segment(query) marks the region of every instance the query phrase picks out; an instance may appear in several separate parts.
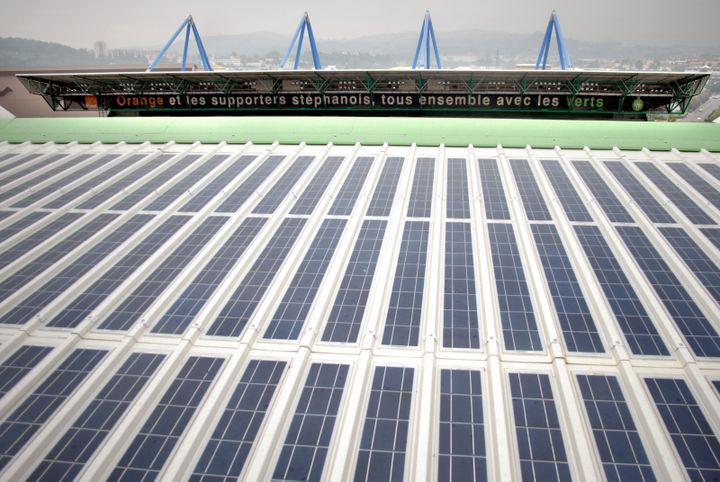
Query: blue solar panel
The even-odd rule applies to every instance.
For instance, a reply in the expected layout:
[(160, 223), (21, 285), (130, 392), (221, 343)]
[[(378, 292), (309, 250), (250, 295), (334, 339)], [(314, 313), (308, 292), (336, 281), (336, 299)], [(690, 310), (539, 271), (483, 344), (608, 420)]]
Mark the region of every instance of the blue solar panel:
[(337, 195), (329, 211), (329, 215), (350, 215), (353, 209), (374, 161), (374, 157), (358, 157), (355, 161), (343, 185)]
[(3, 397), (39, 363), (53, 350), (53, 347), (48, 346), (26, 345), (21, 347), (0, 364), (0, 399)]
[(130, 405), (141, 392), (164, 359), (166, 355), (146, 353), (132, 353), (120, 368), (52, 449), (29, 477), (30, 480), (52, 482), (75, 479), (114, 427), (119, 422)]
[(513, 409), (521, 471), (522, 481), (571, 481), (571, 476), (557, 413), (548, 375), (541, 374), (509, 373)]
[(646, 378), (646, 383), (666, 428), (669, 433), (682, 462), (691, 480), (696, 481), (709, 481), (720, 480), (720, 443), (691, 392), (685, 380), (664, 378)]
[(572, 164), (605, 213), (612, 222), (632, 223), (634, 220), (613, 192), (608, 186), (589, 161), (573, 161)]
[(430, 217), (431, 213), (434, 176), (435, 158), (417, 158), (415, 170), (408, 208), (407, 217)]
[(3, 210), (5, 211), (0, 211), (0, 221), (1, 221), (14, 214), (15, 214), (15, 211), (7, 211)]
[(512, 225), (503, 223), (488, 223), (488, 228), (502, 328), (505, 349), (511, 350), (542, 351), (542, 345), (522, 264)]
[(570, 221), (591, 222), (592, 218), (584, 204), (558, 160), (543, 160), (541, 163), (548, 177), (563, 208)]
[(306, 223), (306, 219), (298, 218), (288, 218), (283, 221), (262, 252), (257, 257), (251, 268), (247, 273), (208, 330), (208, 335), (219, 336), (231, 336), (236, 337), (241, 334), (277, 273)]
[(52, 416), (63, 404), (66, 399), (72, 395), (75, 390), (104, 358), (108, 351), (92, 349), (76, 349), (10, 414), (0, 426), (0, 471), (4, 468), (21, 449), (31, 440), (34, 435)]
[(152, 329), (152, 333), (179, 334), (183, 333), (217, 288), (247, 249), (267, 220), (266, 218), (246, 218), (221, 248), (198, 274)]
[(105, 187), (99, 192), (80, 204), (77, 208), (82, 209), (92, 209), (97, 207), (117, 194), (126, 189), (137, 181), (149, 175), (162, 166), (174, 156), (166, 153), (147, 162), (124, 176), (115, 178), (112, 183)]
[(359, 454), (354, 476), (354, 482), (403, 482), (404, 476), (414, 372), (413, 368), (387, 367), (379, 366), (375, 368), (369, 401), (360, 442)]
[(275, 339), (296, 340), (299, 336), (326, 272), (347, 222), (343, 219), (326, 219), (322, 224), (284, 295), (273, 316), (264, 335), (264, 338)]
[(223, 213), (232, 213), (237, 212), (240, 208), (252, 195), (256, 193), (261, 184), (275, 171), (285, 158), (285, 156), (270, 156), (247, 177), (222, 203), (215, 211)]
[(716, 228), (702, 228), (700, 231), (711, 241), (718, 250), (720, 250), (720, 229)]
[(501, 178), (498, 164), (496, 159), (478, 159), (482, 192), (482, 199), (485, 209), (487, 219), (502, 220), (510, 220), (510, 215)]
[[(211, 181), (196, 194), (192, 194), (192, 196), (180, 209), (180, 211), (198, 212), (207, 205), (208, 202), (213, 198), (229, 184), (239, 175), (255, 160), (256, 156), (241, 156), (236, 159)], [(224, 155), (220, 156), (213, 156), (213, 158), (218, 157), (223, 160), (228, 157)]]
[[(2, 230), (0, 230), (0, 242), (3, 242), (10, 238), (34, 223), (47, 216), (50, 212), (33, 211)], [(8, 214), (15, 214), (15, 212), (8, 212)]]
[(146, 210), (163, 210), (180, 197), (183, 193), (187, 192), (199, 181), (223, 162), (229, 155), (221, 154), (223, 155), (214, 155), (204, 161), (181, 179), (159, 195), (157, 198), (144, 208)]
[(394, 202), (397, 188), (405, 159), (402, 157), (387, 157), (384, 162), (384, 166), (377, 184), (367, 212), (367, 216), (389, 216), (391, 210)]
[(596, 326), (588, 307), (574, 270), (557, 230), (554, 225), (546, 224), (531, 224), (536, 246), (538, 250), (565, 342), (566, 347), (569, 352), (588, 352), (601, 353), (605, 352)]
[(333, 305), (331, 313), (322, 336), (322, 341), (341, 342), (356, 342), (365, 311), (366, 306), (387, 224), (385, 220), (365, 220), (363, 223)]
[(447, 170), (447, 195), (446, 218), (470, 219), (470, 214), (468, 184), (466, 163), (466, 159), (462, 158), (449, 158)]
[(41, 156), (41, 153), (32, 153), (34, 154), (29, 154), (22, 157), (14, 160), (2, 166), (2, 173), (6, 173), (18, 166), (24, 163), (29, 162)]
[(54, 315), (47, 325), (53, 327), (75, 327), (81, 322), (116, 289), (139, 267), (150, 257), (190, 219), (186, 216), (172, 216), (145, 238), (140, 243), (95, 281), (60, 312)]
[(438, 461), (438, 480), (451, 482), (482, 481), (488, 480), (481, 379), (480, 372), (475, 370), (449, 370), (441, 370), (440, 391), (440, 407)]
[(656, 479), (622, 391), (615, 376), (593, 375), (578, 375), (578, 382), (602, 466), (608, 481), (629, 482), (654, 482)]
[(510, 163), (518, 190), (528, 219), (540, 221), (552, 219), (551, 215), (533, 172), (527, 159), (510, 159)]
[(39, 313), (49, 304), (77, 281), (100, 263), (105, 258), (152, 219), (152, 215), (135, 215), (101, 241), (89, 249), (79, 258), (40, 287), (36, 289), (25, 299), (8, 312), (0, 317), (0, 323), (21, 324), (27, 322), (35, 315)]
[(311, 156), (299, 156), (267, 193), (265, 193), (252, 212), (258, 214), (272, 214), (282, 202), (315, 158)]
[(648, 217), (652, 222), (659, 223), (674, 223), (675, 221), (666, 210), (620, 161), (605, 161), (604, 164)]
[(712, 325), (692, 299), (684, 287), (639, 227), (616, 227), (617, 230), (643, 272), (661, 300), (680, 331), (684, 336), (696, 356), (705, 356), (716, 357), (720, 356), (720, 337)]
[[(32, 178), (26, 181), (1, 192), (0, 193), (0, 202), (3, 202), (19, 194), (40, 184), (61, 172), (67, 170), (69, 166), (81, 163), (92, 156), (89, 154), (83, 154), (72, 157), (70, 160), (45, 171), (40, 174), (39, 170), (58, 160), (67, 157), (63, 154), (51, 157), (39, 164), (43, 164), (42, 166), (37, 164), (10, 177), (19, 178), (21, 173), (23, 175), (31, 173), (35, 173)], [(9, 185), (11, 181), (9, 177), (2, 181), (5, 186)]]
[(215, 216), (210, 216), (203, 221), (175, 250), (164, 258), (161, 264), (150, 273), (119, 306), (110, 313), (98, 328), (106, 330), (128, 330), (156, 300), (224, 225), (228, 218)]
[(620, 264), (599, 230), (596, 226), (575, 226), (575, 231), (581, 244), (624, 335), (632, 353), (639, 355), (670, 355), (657, 330), (625, 274)]
[(237, 385), (196, 466), (190, 480), (192, 482), (228, 481), (237, 479), (242, 472), (250, 451), (259, 432), (267, 411), (286, 366), (284, 361), (269, 361), (251, 360), (240, 381)]
[(696, 173), (689, 167), (682, 163), (668, 163), (667, 166), (669, 167), (711, 203), (716, 209), (720, 209), (720, 192), (709, 183)]
[(27, 193), (19, 200), (14, 203), (11, 207), (26, 207), (47, 196), (63, 190), (63, 188), (98, 168), (111, 162), (119, 156), (115, 154), (110, 154), (101, 156), (95, 160), (75, 170), (43, 187), (38, 187), (31, 192)]
[(707, 172), (717, 179), (720, 180), (720, 166), (716, 164), (708, 163), (699, 163), (701, 164), (697, 164), (704, 169)]
[(344, 160), (342, 156), (328, 156), (318, 171), (297, 200), (289, 214), (298, 215), (311, 215)]
[(661, 227), (659, 230), (672, 246), (681, 258), (718, 303), (720, 303), (720, 270), (717, 264), (711, 260), (707, 253), (681, 228), (665, 227)]
[[(60, 196), (45, 204), (43, 208), (55, 209), (60, 208), (87, 193), (92, 193), (101, 184), (118, 174), (128, 170), (140, 161), (146, 158), (146, 155), (139, 154), (131, 155), (81, 183), (68, 191), (61, 190), (62, 194)], [(57, 187), (66, 186), (69, 181), (67, 178)], [(117, 156), (112, 156), (102, 163), (106, 164)], [(58, 192), (56, 188), (53, 192)], [(76, 180), (78, 177), (73, 176)]]
[(119, 201), (112, 206), (111, 209), (118, 210), (126, 210), (131, 208), (137, 203), (151, 194), (155, 192), (162, 186), (202, 156), (196, 154), (194, 155), (186, 155), (172, 165), (137, 188), (132, 192), (127, 194)]
[(423, 221), (406, 221), (401, 244), (382, 341), (386, 345), (417, 346), (418, 342), (422, 311), (429, 229), (429, 222)]
[[(43, 169), (60, 160), (66, 158), (67, 154), (55, 154), (49, 156), (42, 160), (27, 167), (18, 170), (7, 176), (2, 179), (2, 186), (8, 186), (13, 182), (31, 173), (37, 173)], [(0, 202), (10, 198), (15, 194), (7, 195), (8, 192), (13, 192), (13, 189), (7, 191), (3, 190), (0, 194)], [(86, 158), (90, 157), (88, 154), (83, 157)]]
[(443, 346), (450, 348), (480, 348), (480, 332), (478, 320), (472, 235), (472, 228), (469, 223), (455, 222), (446, 222), (444, 296), (443, 317)]
[(273, 480), (288, 480), (321, 481), (324, 465), (348, 374), (348, 366), (328, 363), (313, 363), (311, 366), (277, 463), (274, 470)]
[(653, 164), (649, 162), (635, 162), (636, 166), (647, 176), (670, 201), (674, 203), (679, 210), (694, 224), (715, 224), (713, 220), (684, 192), (671, 180), (666, 176)]
[(107, 481), (155, 480), (166, 463), (176, 444), (192, 419), (196, 410), (202, 402), (206, 393), (222, 367), (224, 359), (194, 356), (189, 358), (158, 404), (153, 410), (109, 477)]

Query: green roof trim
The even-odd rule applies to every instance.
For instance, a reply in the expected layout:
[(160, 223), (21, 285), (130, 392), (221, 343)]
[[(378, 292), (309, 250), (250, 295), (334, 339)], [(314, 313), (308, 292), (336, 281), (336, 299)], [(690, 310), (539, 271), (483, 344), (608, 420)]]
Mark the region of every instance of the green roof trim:
[(487, 147), (491, 146), (548, 148), (552, 147), (606, 149), (614, 147), (630, 150), (638, 149), (697, 151), (703, 149), (720, 153), (720, 125), (712, 123), (688, 123), (568, 120), (371, 117), (306, 117), (254, 116), (250, 117), (121, 117), (99, 118), (21, 118), (0, 120), (0, 141), (44, 143), (92, 142), (115, 143), (165, 142), (190, 143), (197, 141), (205, 143), (266, 143), (296, 144), (304, 141), (308, 144), (349, 144), (380, 145), (386, 142), (392, 145), (467, 146)]

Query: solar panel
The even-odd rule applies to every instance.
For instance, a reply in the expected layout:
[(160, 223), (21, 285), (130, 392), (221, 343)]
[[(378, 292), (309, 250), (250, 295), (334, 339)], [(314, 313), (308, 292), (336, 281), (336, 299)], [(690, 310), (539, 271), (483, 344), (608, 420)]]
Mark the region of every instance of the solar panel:
[[(35, 211), (30, 213), (6, 227), (0, 230), (0, 242), (4, 242), (15, 235), (36, 222), (46, 217), (51, 212)], [(16, 213), (13, 212), (8, 212), (8, 215)]]
[(349, 173), (329, 210), (329, 215), (351, 215), (358, 197), (368, 175), (374, 161), (373, 157), (361, 157), (356, 158)]
[(719, 180), (720, 180), (720, 166), (716, 164), (708, 163), (699, 163), (698, 165), (714, 177)]
[(575, 189), (560, 163), (556, 160), (543, 160), (541, 163), (547, 175), (564, 210), (570, 221), (587, 222), (592, 222), (592, 218), (589, 213), (584, 203)]
[(669, 213), (665, 209), (639, 181), (634, 176), (625, 165), (618, 161), (605, 161), (604, 164), (648, 217), (652, 222), (659, 223), (674, 223), (675, 221)]
[(466, 159), (462, 158), (449, 158), (447, 162), (447, 197), (446, 214), (447, 218), (470, 219), (469, 195), (466, 163)]
[(505, 193), (500, 175), (499, 167), (496, 159), (477, 159), (480, 175), (482, 194), (482, 198), (485, 209), (486, 217), (493, 220), (510, 220), (510, 214), (505, 197)]
[(0, 399), (4, 396), (37, 365), (53, 350), (53, 347), (36, 345), (24, 345), (19, 348), (0, 364)]
[(298, 198), (289, 214), (298, 215), (311, 215), (344, 160), (343, 156), (328, 156), (327, 158), (303, 192)]
[(667, 163), (666, 165), (674, 171), (690, 185), (710, 202), (716, 209), (720, 209), (720, 192), (709, 183), (696, 173), (689, 167), (682, 163)]
[(552, 218), (533, 172), (527, 159), (510, 159), (510, 164), (521, 199), (528, 219), (538, 221), (551, 220)]
[(258, 203), (253, 211), (256, 214), (272, 214), (282, 202), (298, 180), (307, 169), (314, 159), (312, 156), (299, 156), (272, 187), (262, 198)]
[[(16, 173), (17, 178), (23, 177), (17, 174), (26, 175), (32, 173), (36, 173), (32, 178), (8, 189), (0, 192), (0, 203), (12, 198), (17, 195), (40, 184), (45, 181), (64, 171), (73, 164), (81, 163), (92, 156), (89, 154), (82, 154), (74, 156), (68, 161), (48, 169), (41, 173), (37, 172), (47, 166), (42, 166), (34, 165), (23, 172)], [(65, 158), (65, 155), (58, 155), (49, 157), (47, 164), (57, 161), (56, 160)], [(11, 181), (7, 177), (2, 182), (9, 185)]]
[(443, 310), (443, 346), (450, 348), (480, 348), (480, 332), (476, 294), (475, 279), (475, 266), (473, 253), (472, 232), (470, 223), (456, 222), (446, 222), (445, 253), (444, 299)]
[[(180, 208), (180, 211), (198, 212), (249, 166), (255, 160), (255, 156), (245, 155), (236, 159), (217, 176), (206, 185)], [(231, 213), (236, 212), (258, 188), (262, 183), (280, 164), (284, 160), (284, 156), (270, 156), (232, 192), (228, 195), (216, 211)]]
[(408, 217), (418, 217), (425, 218), (430, 217), (431, 213), (433, 188), (434, 182), (435, 158), (421, 158), (416, 159), (416, 165), (410, 196), (407, 214)]
[(573, 161), (572, 164), (589, 189), (608, 217), (612, 222), (629, 223), (635, 222), (630, 215), (614, 193), (609, 187), (591, 164), (587, 161)]
[(387, 157), (384, 162), (384, 166), (369, 205), (367, 213), (368, 216), (389, 216), (395, 197), (397, 188), (404, 163), (405, 158), (401, 157)]

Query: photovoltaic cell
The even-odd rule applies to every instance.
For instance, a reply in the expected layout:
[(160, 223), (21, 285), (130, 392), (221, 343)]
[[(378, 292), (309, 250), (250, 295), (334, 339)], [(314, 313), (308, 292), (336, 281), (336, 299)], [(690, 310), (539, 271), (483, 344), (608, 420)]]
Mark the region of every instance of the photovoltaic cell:
[(565, 342), (567, 350), (571, 352), (586, 352), (601, 353), (605, 352), (596, 326), (591, 314), (569, 258), (564, 248), (558, 232), (554, 225), (544, 224), (532, 224), (531, 228), (543, 267)]
[(288, 480), (321, 481), (324, 465), (348, 374), (348, 365), (342, 365), (326, 363), (313, 363), (311, 367), (276, 466), (274, 470), (273, 480)]
[(63, 190), (66, 186), (70, 184), (98, 168), (111, 162), (119, 156), (115, 154), (108, 154), (101, 156), (95, 160), (64, 176), (41, 188), (38, 188), (27, 194), (13, 204), (12, 207), (26, 207), (47, 196)]
[[(18, 153), (5, 153), (7, 154), (0, 155), (0, 162), (2, 162), (18, 155)], [(4, 170), (4, 165), (3, 168)]]
[(512, 225), (503, 223), (488, 223), (488, 228), (499, 306), (505, 349), (511, 350), (542, 351), (542, 344), (535, 317), (531, 299)]
[[(39, 162), (32, 164), (31, 166), (20, 169), (7, 176), (2, 179), (3, 186), (6, 186), (19, 179), (31, 173), (36, 173), (67, 156), (67, 154), (54, 154)], [(13, 191), (3, 191), (0, 195), (0, 201), (4, 201), (13, 195), (8, 196), (7, 193)], [(89, 155), (84, 158), (90, 157)]]
[(350, 215), (352, 211), (374, 161), (374, 157), (358, 157), (355, 161), (346, 179), (336, 197), (329, 211), (329, 215)]
[(407, 217), (430, 217), (431, 213), (434, 176), (435, 158), (416, 158), (416, 165), (407, 213)]
[(116, 289), (139, 267), (152, 255), (190, 219), (186, 216), (172, 216), (145, 238), (140, 243), (95, 281), (82, 293), (75, 298), (70, 304), (51, 319), (47, 326), (56, 327), (75, 327), (81, 322)]
[(174, 447), (193, 418), (195, 412), (204, 399), (206, 393), (222, 367), (224, 359), (194, 356), (189, 358), (145, 423), (109, 477), (108, 481), (151, 481), (156, 479), (173, 451)]
[(695, 399), (685, 381), (680, 379), (660, 378), (647, 378), (645, 381), (663, 421), (690, 479), (694, 481), (708, 481), (720, 479), (720, 443)]
[(570, 481), (571, 477), (558, 417), (548, 375), (540, 374), (510, 373), (509, 377), (522, 480), (527, 481)]
[(325, 219), (307, 252), (283, 298), (274, 314), (264, 335), (265, 339), (273, 339), (296, 340), (299, 336), (326, 272), (346, 224), (346, 219)]
[(551, 220), (552, 218), (533, 172), (527, 159), (510, 159), (510, 163), (518, 190), (528, 219), (538, 221)]
[(47, 250), (33, 261), (29, 262), (21, 269), (0, 283), (0, 300), (5, 300), (12, 294), (23, 287), (38, 275), (57, 262), (83, 243), (89, 238), (105, 227), (117, 217), (115, 214), (101, 214), (93, 220), (81, 227), (74, 233)]
[(401, 157), (387, 157), (384, 162), (384, 166), (377, 184), (367, 212), (367, 216), (389, 216), (392, 208), (396, 193), (405, 158)]
[[(241, 156), (236, 159), (210, 182), (196, 194), (193, 194), (191, 198), (180, 209), (180, 211), (199, 212), (213, 198), (246, 169), (255, 160), (257, 156)], [(218, 157), (224, 160), (228, 156), (222, 155)]]
[(608, 481), (629, 482), (654, 482), (656, 479), (639, 435), (616, 377), (600, 375), (578, 375), (577, 379), (603, 469)]
[(666, 227), (661, 227), (659, 230), (698, 279), (718, 303), (720, 303), (720, 270), (707, 254), (682, 228)]
[(191, 482), (229, 482), (238, 478), (241, 474), (249, 453), (259, 432), (267, 411), (286, 366), (284, 361), (251, 360), (235, 390), (198, 462), (190, 479)]
[(547, 175), (564, 210), (570, 221), (587, 222), (591, 222), (592, 218), (584, 204), (558, 160), (543, 160), (541, 163)]
[(470, 219), (469, 196), (466, 163), (466, 159), (462, 158), (449, 158), (447, 170), (447, 194), (446, 217), (449, 218)]
[(711, 203), (716, 209), (720, 209), (720, 192), (709, 183), (696, 173), (689, 167), (682, 163), (667, 163), (666, 165), (669, 167)]
[(445, 266), (443, 320), (443, 347), (452, 348), (480, 348), (480, 335), (476, 294), (474, 260), (472, 247), (472, 228), (469, 223), (457, 222), (447, 222), (446, 226), (445, 247)]
[[(53, 162), (66, 157), (65, 154), (52, 156), (42, 163), (45, 166), (35, 165), (10, 177), (21, 178), (20, 174), (24, 175), (31, 173), (35, 173), (32, 178), (18, 185), (3, 191), (0, 194), (0, 202), (3, 202), (23, 192), (28, 189), (38, 185), (48, 179), (63, 171), (68, 169), (69, 165), (80, 163), (93, 156), (89, 154), (83, 154), (73, 157), (70, 161), (66, 162), (40, 173), (39, 170)], [(2, 181), (6, 185), (12, 182), (9, 178)]]
[(279, 179), (260, 200), (252, 212), (258, 214), (272, 214), (282, 202), (315, 158), (311, 156), (299, 156), (287, 170), (283, 174)]
[(165, 290), (224, 225), (228, 218), (224, 217), (210, 216), (203, 221), (174, 251), (165, 257), (160, 265), (143, 281), (134, 290), (120, 305), (111, 312), (98, 328), (106, 330), (128, 330)]
[(0, 221), (1, 221), (14, 214), (15, 214), (15, 211), (0, 211)]
[(363, 223), (333, 305), (331, 313), (322, 336), (322, 341), (353, 343), (357, 341), (375, 271), (387, 224), (386, 220), (365, 220)]
[(34, 435), (52, 416), (73, 393), (76, 389), (102, 360), (108, 351), (93, 349), (76, 349), (10, 414), (0, 426), (0, 471), (4, 468), (21, 449), (31, 440)]
[[(50, 212), (32, 211), (21, 219), (8, 226), (0, 231), (0, 242), (3, 242), (15, 235), (19, 232), (32, 225), (36, 222), (50, 214)], [(13, 211), (8, 214), (15, 214)]]
[(636, 261), (677, 326), (685, 338), (696, 356), (703, 356), (716, 357), (720, 356), (720, 338), (710, 322), (692, 299), (684, 287), (639, 227), (622, 227), (616, 228), (621, 237), (634, 257)]
[[(286, 158), (283, 156), (269, 156), (266, 160), (251, 173), (221, 204), (216, 210), (218, 212), (232, 213), (237, 212), (244, 203), (249, 199), (251, 195), (255, 194), (260, 186), (281, 163)], [(218, 186), (212, 189), (213, 196), (222, 188)], [(232, 178), (228, 177), (222, 187)], [(218, 178), (223, 178), (226, 176), (222, 175)], [(208, 201), (204, 201), (203, 205)]]
[(481, 380), (480, 372), (475, 370), (456, 370), (441, 370), (440, 395), (439, 443), (438, 452), (438, 482), (488, 481)]
[(672, 181), (666, 176), (653, 164), (649, 162), (636, 162), (635, 164), (657, 187), (670, 201), (674, 203), (679, 210), (694, 224), (715, 224), (713, 220), (684, 192)]
[(6, 165), (2, 166), (2, 173), (6, 173), (24, 163), (29, 162), (43, 155), (42, 153), (35, 153), (26, 155), (21, 158), (14, 160), (10, 162)]
[(573, 161), (572, 164), (575, 169), (583, 180), (588, 188), (592, 193), (595, 199), (602, 208), (610, 221), (614, 222), (629, 223), (635, 222), (613, 192), (608, 186), (589, 161)]
[(311, 215), (342, 163), (344, 158), (340, 156), (328, 156), (318, 171), (297, 200), (289, 214), (298, 215)]
[(224, 154), (218, 155), (217, 154), (202, 162), (189, 173), (158, 196), (158, 197), (143, 209), (148, 210), (163, 210), (176, 200), (198, 182), (223, 162), (229, 156)]
[(146, 353), (133, 353), (93, 400), (33, 472), (29, 479), (36, 481), (54, 482), (75, 480), (98, 448), (118, 422), (158, 368), (166, 355)]
[(596, 226), (575, 226), (574, 228), (580, 242), (624, 335), (632, 353), (638, 355), (670, 355), (660, 336), (614, 254)]
[(24, 345), (18, 349), (4, 361), (0, 365), (0, 399), (4, 396), (54, 349), (50, 346)]
[(208, 330), (208, 335), (215, 336), (240, 336), (270, 284), (273, 280), (306, 223), (306, 219), (298, 218), (287, 218), (282, 223), (247, 273)]
[(429, 221), (406, 221), (391, 294), (390, 302), (383, 335), (382, 343), (386, 345), (417, 346), (421, 321), (429, 230)]
[(76, 207), (79, 209), (92, 209), (97, 207), (115, 195), (126, 189), (137, 181), (151, 174), (167, 162), (174, 155), (166, 154), (162, 154), (146, 163), (129, 173), (121, 177), (114, 179), (112, 183), (90, 198)]
[(613, 175), (620, 183), (635, 202), (639, 206), (652, 222), (657, 223), (675, 223), (675, 221), (666, 210), (620, 161), (605, 161), (604, 164)]
[(202, 156), (195, 154), (191, 155), (186, 155), (169, 167), (125, 196), (110, 208), (114, 210), (126, 210), (132, 208), (137, 203), (157, 190), (167, 182)]
[(354, 482), (400, 482), (404, 480), (405, 459), (406, 455), (414, 372), (413, 368), (389, 367), (379, 366), (375, 368), (368, 407), (364, 424), (354, 478)]
[(510, 220), (510, 215), (501, 178), (498, 164), (496, 159), (478, 159), (482, 192), (482, 198), (485, 209), (485, 214), (488, 219), (501, 220)]
[(183, 333), (217, 288), (247, 249), (267, 220), (266, 218), (246, 218), (209, 262), (200, 272), (152, 329), (152, 333), (179, 334)]
[(714, 177), (719, 180), (720, 180), (720, 168), (717, 164), (707, 163), (699, 163), (698, 165)]
[[(57, 209), (62, 207), (86, 193), (91, 192), (104, 182), (118, 174), (126, 171), (141, 160), (147, 157), (143, 154), (128, 155), (128, 157), (98, 174), (90, 178), (68, 191), (64, 192), (58, 197), (45, 204), (43, 208)], [(70, 180), (64, 180), (60, 186), (66, 185)], [(109, 162), (109, 160), (105, 160), (105, 164)]]
[(152, 215), (137, 215), (130, 219), (101, 241), (87, 251), (75, 261), (40, 287), (34, 290), (31, 295), (17, 305), (11, 310), (0, 318), (0, 323), (13, 324), (21, 324), (27, 322), (35, 315), (41, 312), (44, 308), (87, 273), (98, 265), (105, 258), (152, 219)]

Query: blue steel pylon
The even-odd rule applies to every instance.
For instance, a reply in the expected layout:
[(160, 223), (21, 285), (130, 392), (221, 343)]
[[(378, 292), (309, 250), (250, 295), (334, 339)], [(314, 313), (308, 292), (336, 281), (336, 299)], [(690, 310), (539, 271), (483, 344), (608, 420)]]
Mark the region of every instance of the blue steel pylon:
[(198, 31), (190, 14), (183, 22), (155, 58), (148, 66), (147, 71), (152, 71), (156, 66), (183, 29), (185, 29), (185, 36), (181, 70), (186, 71), (189, 40), (190, 32), (192, 31), (199, 53), (204, 70), (209, 71), (213, 70), (211, 66), (206, 52)]
[(433, 27), (429, 11), (426, 11), (421, 29), (415, 54), (413, 61), (412, 68), (415, 69), (418, 67), (427, 69), (431, 68), (431, 63), (430, 42), (433, 46), (436, 62), (439, 69), (443, 68), (438, 49)]
[(297, 48), (295, 56), (293, 70), (297, 70), (301, 54), (305, 30), (307, 27), (308, 36), (315, 70), (321, 70), (322, 68), (310, 20), (307, 12), (305, 12), (282, 59), (280, 63), (280, 68), (284, 68), (287, 61), (297, 40)]
[(547, 62), (550, 46), (553, 28), (555, 29), (559, 57), (562, 71), (571, 68), (571, 64), (570, 57), (566, 48), (559, 21), (556, 12), (553, 10), (551, 14), (541, 48), (535, 66), (535, 70), (546, 69)]

